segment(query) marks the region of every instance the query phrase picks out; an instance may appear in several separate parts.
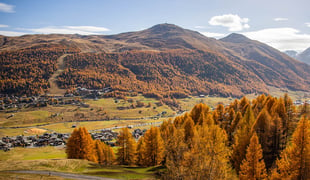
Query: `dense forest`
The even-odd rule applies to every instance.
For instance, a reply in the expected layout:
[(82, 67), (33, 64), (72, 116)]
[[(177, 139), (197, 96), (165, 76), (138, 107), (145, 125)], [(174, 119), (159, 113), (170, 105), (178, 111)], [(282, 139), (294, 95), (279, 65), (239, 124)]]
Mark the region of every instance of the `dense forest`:
[(93, 141), (85, 128), (76, 129), (68, 141), (67, 151), (68, 158), (86, 159), (104, 165), (115, 164), (147, 167), (161, 165), (166, 169), (161, 175), (161, 179), (235, 179), (239, 177), (239, 179), (300, 179), (305, 180), (310, 178), (310, 112), (309, 105), (305, 104), (299, 107), (294, 106), (291, 99), (287, 95), (279, 98), (262, 95), (251, 101), (244, 97), (240, 100), (236, 100), (226, 107), (220, 103), (213, 112), (206, 104), (198, 104), (189, 112), (168, 121), (164, 121), (160, 127), (151, 127), (137, 142), (127, 128), (121, 130), (117, 142), (119, 147), (116, 157), (109, 146)]
[(246, 93), (261, 92), (267, 92), (266, 88), (258, 78), (252, 73), (240, 67), (232, 61), (228, 63), (225, 58), (215, 54), (201, 51), (179, 50), (172, 50), (163, 52), (143, 51), (130, 51), (122, 53), (98, 53), (100, 54), (86, 53), (75, 54), (65, 57), (66, 69), (58, 78), (60, 87), (65, 89), (79, 86), (89, 88), (96, 88), (111, 87), (116, 90), (125, 91), (131, 90), (155, 96), (173, 96), (176, 98), (188, 95), (211, 94), (217, 94), (223, 96), (235, 96), (239, 97)]
[(0, 93), (4, 94), (25, 95), (37, 95), (45, 92), (48, 90), (49, 86), (48, 80), (53, 73), (53, 72), (57, 70), (57, 60), (62, 54), (67, 53), (71, 53), (78, 52), (78, 49), (70, 48), (60, 45), (41, 45), (35, 47), (14, 51), (4, 51), (0, 52)]

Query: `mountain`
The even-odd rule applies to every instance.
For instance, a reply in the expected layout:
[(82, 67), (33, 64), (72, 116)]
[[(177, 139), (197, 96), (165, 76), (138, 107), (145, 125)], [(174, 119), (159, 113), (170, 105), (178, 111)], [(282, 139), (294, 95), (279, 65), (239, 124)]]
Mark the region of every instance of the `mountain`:
[(277, 50), (269, 46), (258, 41), (251, 40), (244, 36), (239, 34), (232, 34), (220, 40), (226, 43), (225, 46), (228, 48), (233, 50), (240, 58), (245, 60), (242, 63), (246, 65), (253, 72), (263, 80), (267, 85), (281, 87), (286, 87), (290, 89), (297, 90), (306, 90), (310, 83), (309, 78), (310, 77), (309, 66), (296, 60)]
[(298, 54), (296, 58), (301, 61), (310, 65), (310, 47), (308, 48), (304, 51), (302, 53)]
[(262, 93), (268, 93), (267, 86), (285, 87), (291, 89), (308, 91), (310, 86), (310, 66), (300, 62), (273, 48), (257, 41), (253, 41), (242, 35), (234, 33), (220, 40), (206, 37), (196, 31), (188, 30), (172, 24), (159, 24), (145, 30), (114, 35), (93, 35), (89, 36), (52, 34), (48, 35), (27, 35), (19, 37), (0, 37), (0, 60), (2, 65), (0, 69), (0, 94), (38, 94), (48, 90), (49, 86), (48, 80), (57, 69), (57, 57), (67, 54), (64, 60), (64, 70), (58, 77), (57, 83), (61, 88), (70, 89), (78, 86), (90, 88), (96, 88), (111, 87), (119, 92), (125, 93), (131, 91), (141, 92), (146, 95), (159, 97), (163, 96), (182, 97), (186, 95), (209, 94), (217, 94), (223, 96), (241, 96), (247, 93), (257, 92)]
[(288, 51), (284, 51), (284, 53), (291, 57), (296, 59), (298, 52), (297, 52), (293, 50), (286, 50)]

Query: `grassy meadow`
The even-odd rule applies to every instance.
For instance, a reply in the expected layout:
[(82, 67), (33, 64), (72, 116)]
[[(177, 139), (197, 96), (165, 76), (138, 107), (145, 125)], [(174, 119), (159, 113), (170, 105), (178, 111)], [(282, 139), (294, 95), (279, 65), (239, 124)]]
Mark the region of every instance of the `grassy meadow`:
[(43, 147), (39, 148), (15, 148), (8, 152), (0, 151), (0, 179), (5, 179), (5, 177), (27, 179), (34, 179), (38, 178), (51, 179), (63, 179), (63, 178), (52, 176), (27, 174), (23, 174), (8, 172), (6, 171), (15, 170), (37, 170), (54, 171), (74, 173), (99, 176), (120, 179), (156, 179), (156, 173), (159, 167), (150, 167), (146, 168), (136, 167), (119, 166), (117, 165), (106, 167), (84, 160), (70, 159), (66, 159), (65, 149), (56, 147)]

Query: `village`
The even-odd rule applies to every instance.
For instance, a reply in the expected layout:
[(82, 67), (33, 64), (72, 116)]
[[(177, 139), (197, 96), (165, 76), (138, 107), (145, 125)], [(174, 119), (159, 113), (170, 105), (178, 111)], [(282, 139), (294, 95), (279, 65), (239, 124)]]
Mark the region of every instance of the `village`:
[(33, 107), (44, 107), (48, 105), (74, 105), (78, 106), (87, 107), (87, 104), (83, 103), (82, 99), (94, 99), (103, 98), (104, 94), (113, 91), (111, 87), (100, 89), (90, 89), (78, 87), (74, 93), (67, 93), (63, 96), (54, 96), (47, 94), (38, 96), (34, 96), (26, 97), (24, 96), (20, 97), (12, 95), (2, 94), (0, 94), (0, 110), (4, 110), (16, 108), (19, 109)]
[[(12, 137), (5, 136), (0, 139), (0, 150), (7, 151), (8, 151), (12, 148), (19, 147), (29, 148), (33, 148), (47, 146), (65, 146), (71, 134), (67, 133), (60, 133), (54, 132), (52, 133), (45, 133), (42, 135), (28, 136), (20, 135)], [(116, 146), (115, 141), (116, 137), (117, 139), (118, 133), (112, 130), (123, 128), (125, 128), (125, 126), (119, 126), (121, 127), (116, 127), (103, 129), (99, 131), (93, 132), (95, 131), (89, 131), (89, 132), (91, 136), (94, 140), (99, 140), (103, 142), (112, 147)], [(137, 141), (146, 131), (146, 129), (142, 130), (138, 128), (133, 130), (132, 135)], [(126, 127), (130, 129), (134, 127), (133, 125), (129, 125)], [(145, 124), (140, 124), (140, 126), (143, 126), (147, 124)], [(158, 127), (160, 124), (156, 123)]]

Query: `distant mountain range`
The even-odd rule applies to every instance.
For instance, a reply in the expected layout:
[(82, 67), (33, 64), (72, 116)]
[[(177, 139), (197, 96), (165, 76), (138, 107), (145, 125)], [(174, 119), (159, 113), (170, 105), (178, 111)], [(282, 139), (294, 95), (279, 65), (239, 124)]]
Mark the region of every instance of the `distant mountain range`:
[[(217, 94), (223, 96), (240, 96), (252, 92), (267, 93), (267, 86), (283, 87), (288, 89), (309, 91), (310, 87), (310, 66), (295, 59), (263, 43), (249, 39), (242, 35), (234, 33), (220, 40), (206, 37), (200, 33), (171, 24), (159, 24), (145, 30), (114, 35), (89, 35), (91, 36), (54, 34), (48, 35), (28, 35), (17, 37), (10, 37), (0, 36), (0, 58), (3, 65), (1, 71), (17, 71), (14, 63), (1, 57), (13, 57), (9, 54), (27, 53), (26, 58), (32, 50), (31, 60), (39, 59), (38, 68), (40, 68), (40, 54), (44, 46), (44, 52), (53, 53), (56, 45), (58, 54), (71, 53), (65, 59), (65, 68), (58, 78), (58, 86), (68, 89), (79, 86), (93, 88), (111, 87), (120, 91), (133, 91), (162, 96), (170, 96), (177, 97), (185, 95), (208, 94)], [(57, 68), (57, 62), (53, 59), (43, 63), (46, 66), (51, 66), (49, 74), (42, 75), (42, 79), (37, 81), (37, 85), (45, 92), (48, 88), (46, 82)], [(12, 88), (8, 89), (6, 83), (10, 83), (11, 88), (14, 84), (14, 79), (18, 79), (16, 74), (1, 73), (0, 93), (12, 93)], [(32, 62), (21, 58), (19, 63), (23, 62), (26, 66)], [(18, 69), (20, 79), (26, 71)], [(36, 79), (34, 72), (31, 79)], [(32, 85), (20, 86), (26, 88)], [(44, 85), (40, 86), (41, 81)]]
[(310, 47), (308, 48), (302, 52), (301, 53), (295, 52), (297, 51), (290, 50), (283, 52), (285, 53), (291, 57), (295, 58), (296, 59), (301, 61), (310, 65)]

